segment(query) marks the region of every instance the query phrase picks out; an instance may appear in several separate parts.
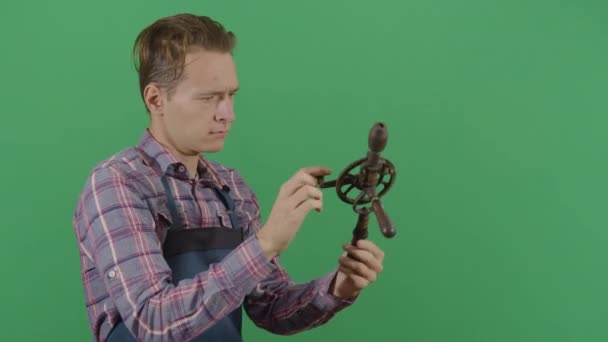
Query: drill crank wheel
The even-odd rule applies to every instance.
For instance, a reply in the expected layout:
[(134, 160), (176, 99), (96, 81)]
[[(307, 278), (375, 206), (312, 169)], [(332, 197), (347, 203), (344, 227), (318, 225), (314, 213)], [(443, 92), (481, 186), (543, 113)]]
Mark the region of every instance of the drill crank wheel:
[[(378, 170), (370, 171), (377, 174), (378, 180), (376, 187), (383, 186), (379, 192), (375, 190), (368, 194), (364, 189), (362, 176), (360, 170), (354, 171), (362, 165), (368, 158), (362, 158), (352, 163), (346, 167), (338, 177), (335, 185), (337, 194), (340, 199), (345, 202), (355, 206), (369, 203), (375, 198), (379, 198), (386, 194), (395, 182), (396, 174), (395, 167), (389, 160), (382, 158), (382, 165)], [(356, 188), (360, 191), (358, 195), (350, 198), (349, 193)]]

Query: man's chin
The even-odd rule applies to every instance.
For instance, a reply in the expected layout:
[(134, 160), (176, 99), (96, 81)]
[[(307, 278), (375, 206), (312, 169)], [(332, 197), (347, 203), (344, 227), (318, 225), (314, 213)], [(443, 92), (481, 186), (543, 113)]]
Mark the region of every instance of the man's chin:
[(211, 144), (204, 146), (202, 150), (201, 149), (201, 153), (216, 153), (220, 152), (223, 148), (224, 147), (224, 143), (222, 141), (221, 143), (217, 143)]

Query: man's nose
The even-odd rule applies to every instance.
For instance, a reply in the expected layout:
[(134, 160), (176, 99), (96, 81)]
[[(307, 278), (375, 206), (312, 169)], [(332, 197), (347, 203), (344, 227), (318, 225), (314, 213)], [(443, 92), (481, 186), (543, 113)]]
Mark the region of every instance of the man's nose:
[(222, 100), (218, 109), (216, 116), (216, 120), (219, 121), (224, 121), (231, 122), (235, 120), (236, 119), (234, 111), (234, 103), (232, 99), (231, 98), (227, 98), (227, 99)]

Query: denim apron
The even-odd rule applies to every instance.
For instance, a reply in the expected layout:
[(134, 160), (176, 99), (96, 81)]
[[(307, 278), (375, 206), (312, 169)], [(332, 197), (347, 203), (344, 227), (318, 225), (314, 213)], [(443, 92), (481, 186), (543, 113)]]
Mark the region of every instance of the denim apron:
[[(189, 228), (185, 229), (176, 207), (174, 196), (171, 191), (167, 178), (163, 175), (162, 182), (167, 195), (167, 203), (172, 219), (172, 224), (168, 229), (166, 239), (163, 245), (163, 254), (165, 259), (172, 271), (173, 283), (177, 284), (180, 280), (192, 278), (199, 273), (207, 271), (210, 265), (218, 262), (244, 241), (243, 228), (238, 226), (238, 221), (234, 208), (234, 204), (227, 187), (220, 189), (212, 187), (227, 209), (233, 229), (222, 227)], [(190, 341), (229, 342), (242, 342), (241, 332), (242, 318), (242, 306), (240, 306)], [(107, 342), (130, 342), (136, 340), (126, 327), (123, 321), (120, 321), (111, 331), (107, 338)]]

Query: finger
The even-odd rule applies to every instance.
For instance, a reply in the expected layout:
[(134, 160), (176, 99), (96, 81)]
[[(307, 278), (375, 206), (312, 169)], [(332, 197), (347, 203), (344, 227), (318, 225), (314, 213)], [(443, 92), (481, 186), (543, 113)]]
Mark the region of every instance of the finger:
[(347, 256), (345, 257), (340, 257), (339, 261), (339, 265), (346, 268), (351, 269), (355, 274), (364, 278), (371, 282), (375, 282), (378, 274), (371, 269), (365, 264), (352, 259)]
[(368, 286), (371, 283), (366, 279), (358, 275), (352, 270), (351, 269), (340, 266), (339, 265), (338, 270), (346, 274), (349, 279), (357, 289), (362, 289)]
[(322, 191), (315, 187), (309, 185), (305, 185), (298, 190), (290, 199), (291, 207), (295, 208), (301, 205), (305, 201), (311, 199), (322, 200), (323, 195)]
[(332, 172), (331, 170), (322, 166), (312, 166), (310, 167), (306, 167), (302, 169), (301, 170), (301, 171), (314, 177), (325, 176), (331, 174)]
[(310, 199), (306, 201), (305, 201), (295, 209), (295, 214), (301, 221), (310, 211), (310, 210), (314, 209), (319, 212), (323, 211), (322, 210), (322, 201), (320, 200)]
[(355, 247), (348, 244), (345, 244), (343, 247), (350, 257), (354, 259), (359, 262), (364, 263), (368, 267), (378, 273), (382, 273), (383, 267), (381, 261), (374, 255), (370, 252), (366, 250)]
[(304, 169), (301, 169), (285, 183), (282, 185), (281, 192), (286, 196), (291, 196), (303, 186), (308, 185), (314, 187), (316, 187), (319, 181)]
[(384, 252), (373, 242), (370, 240), (362, 239), (357, 241), (356, 246), (360, 248), (368, 251), (373, 254), (376, 258), (382, 262), (384, 258)]
[(375, 282), (377, 278), (377, 274), (370, 269), (362, 263), (357, 262), (347, 257), (341, 257), (339, 260), (339, 266), (347, 270), (350, 270), (349, 274), (358, 276), (364, 278), (368, 282)]

